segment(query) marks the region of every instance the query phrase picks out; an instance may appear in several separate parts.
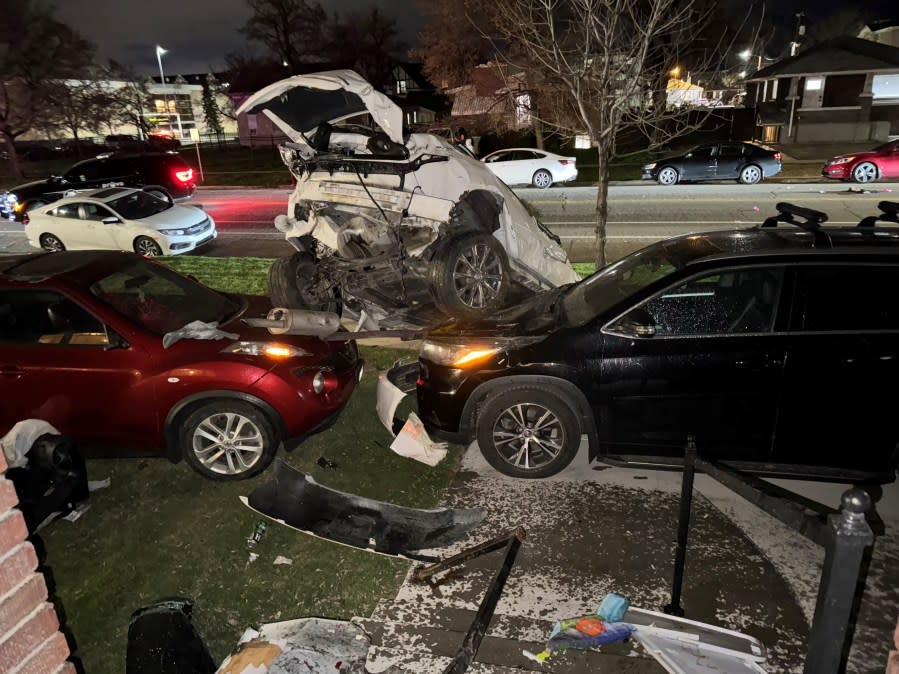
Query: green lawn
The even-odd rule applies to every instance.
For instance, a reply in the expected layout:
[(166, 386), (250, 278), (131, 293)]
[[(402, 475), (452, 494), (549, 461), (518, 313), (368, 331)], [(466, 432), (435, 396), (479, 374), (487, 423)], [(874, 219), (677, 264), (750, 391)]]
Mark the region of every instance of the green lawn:
[[(341, 618), (369, 614), (379, 599), (393, 597), (409, 564), (405, 562), (350, 549), (271, 524), (264, 540), (254, 550), (260, 557), (250, 564), (246, 539), (259, 518), (237, 500), (268, 478), (266, 474), (244, 482), (219, 484), (198, 477), (184, 462), (174, 465), (162, 459), (92, 459), (87, 463), (91, 480), (111, 478), (111, 486), (93, 493), (90, 508), (76, 523), (58, 520), (41, 531), (44, 562), (66, 630), (74, 638), (75, 652), (90, 674), (118, 674), (124, 670), (128, 618), (133, 610), (156, 599), (176, 595), (196, 600), (195, 622), (218, 662), (229, 652), (247, 626), (311, 615)], [(291, 454), (278, 455), (324, 484), (361, 495), (415, 507), (433, 507), (453, 477), (462, 451), (456, 447), (436, 469), (398, 456), (389, 450), (390, 436), (375, 416), (374, 395), (378, 368), (388, 368), (397, 358), (413, 356), (409, 351), (362, 346), (367, 373), (335, 428), (311, 438)], [(183, 257), (171, 262), (172, 266), (226, 291), (263, 292), (268, 260)], [(332, 471), (317, 466), (320, 456), (338, 464)], [(292, 566), (272, 565), (278, 554), (294, 560)]]

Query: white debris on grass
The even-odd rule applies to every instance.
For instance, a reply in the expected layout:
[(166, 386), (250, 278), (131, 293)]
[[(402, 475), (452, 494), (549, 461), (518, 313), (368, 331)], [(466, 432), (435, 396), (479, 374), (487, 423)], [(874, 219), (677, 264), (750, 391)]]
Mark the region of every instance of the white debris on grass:
[(292, 559), (279, 555), (274, 559), (273, 565), (292, 565), (293, 561)]
[(111, 483), (111, 478), (108, 477), (102, 480), (88, 480), (88, 488), (89, 492), (93, 492), (101, 489), (109, 487)]

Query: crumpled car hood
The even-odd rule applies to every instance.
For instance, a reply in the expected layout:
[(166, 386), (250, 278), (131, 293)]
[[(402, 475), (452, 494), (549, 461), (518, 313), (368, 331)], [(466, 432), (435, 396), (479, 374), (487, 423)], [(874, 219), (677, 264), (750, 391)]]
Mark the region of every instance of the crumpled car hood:
[(303, 134), (308, 133), (324, 122), (335, 123), (366, 112), (371, 115), (374, 121), (394, 142), (403, 143), (402, 110), (384, 94), (378, 91), (368, 82), (353, 70), (335, 70), (318, 73), (294, 76), (274, 83), (252, 95), (238, 108), (236, 115), (265, 113), (293, 142), (303, 142)]

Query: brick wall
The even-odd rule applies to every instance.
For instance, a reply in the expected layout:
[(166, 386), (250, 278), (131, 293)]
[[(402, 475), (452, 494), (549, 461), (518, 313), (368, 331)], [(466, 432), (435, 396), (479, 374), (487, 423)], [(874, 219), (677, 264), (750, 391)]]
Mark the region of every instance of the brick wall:
[(48, 595), (44, 577), (36, 571), (38, 561), (33, 546), (25, 540), (28, 533), (21, 512), (15, 507), (18, 501), (13, 484), (3, 476), (7, 468), (4, 455), (0, 451), (0, 673), (19, 674), (75, 674), (75, 667), (65, 659), (70, 655), (68, 645), (63, 635), (58, 631), (59, 623), (53, 605), (47, 601)]

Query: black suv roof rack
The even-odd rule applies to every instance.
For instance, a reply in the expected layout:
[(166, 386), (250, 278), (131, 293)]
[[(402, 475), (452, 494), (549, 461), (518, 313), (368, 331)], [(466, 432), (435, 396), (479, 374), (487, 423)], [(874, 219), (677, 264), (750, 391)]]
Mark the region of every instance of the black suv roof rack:
[(863, 218), (857, 225), (858, 228), (873, 228), (878, 221), (899, 224), (899, 202), (882, 201), (878, 203), (878, 208), (881, 212), (880, 214)]
[(799, 206), (785, 202), (778, 202), (775, 207), (779, 215), (767, 217), (760, 228), (776, 228), (779, 223), (791, 224), (815, 235), (815, 246), (831, 248), (832, 244), (830, 237), (820, 226), (828, 220), (828, 215), (823, 212)]

